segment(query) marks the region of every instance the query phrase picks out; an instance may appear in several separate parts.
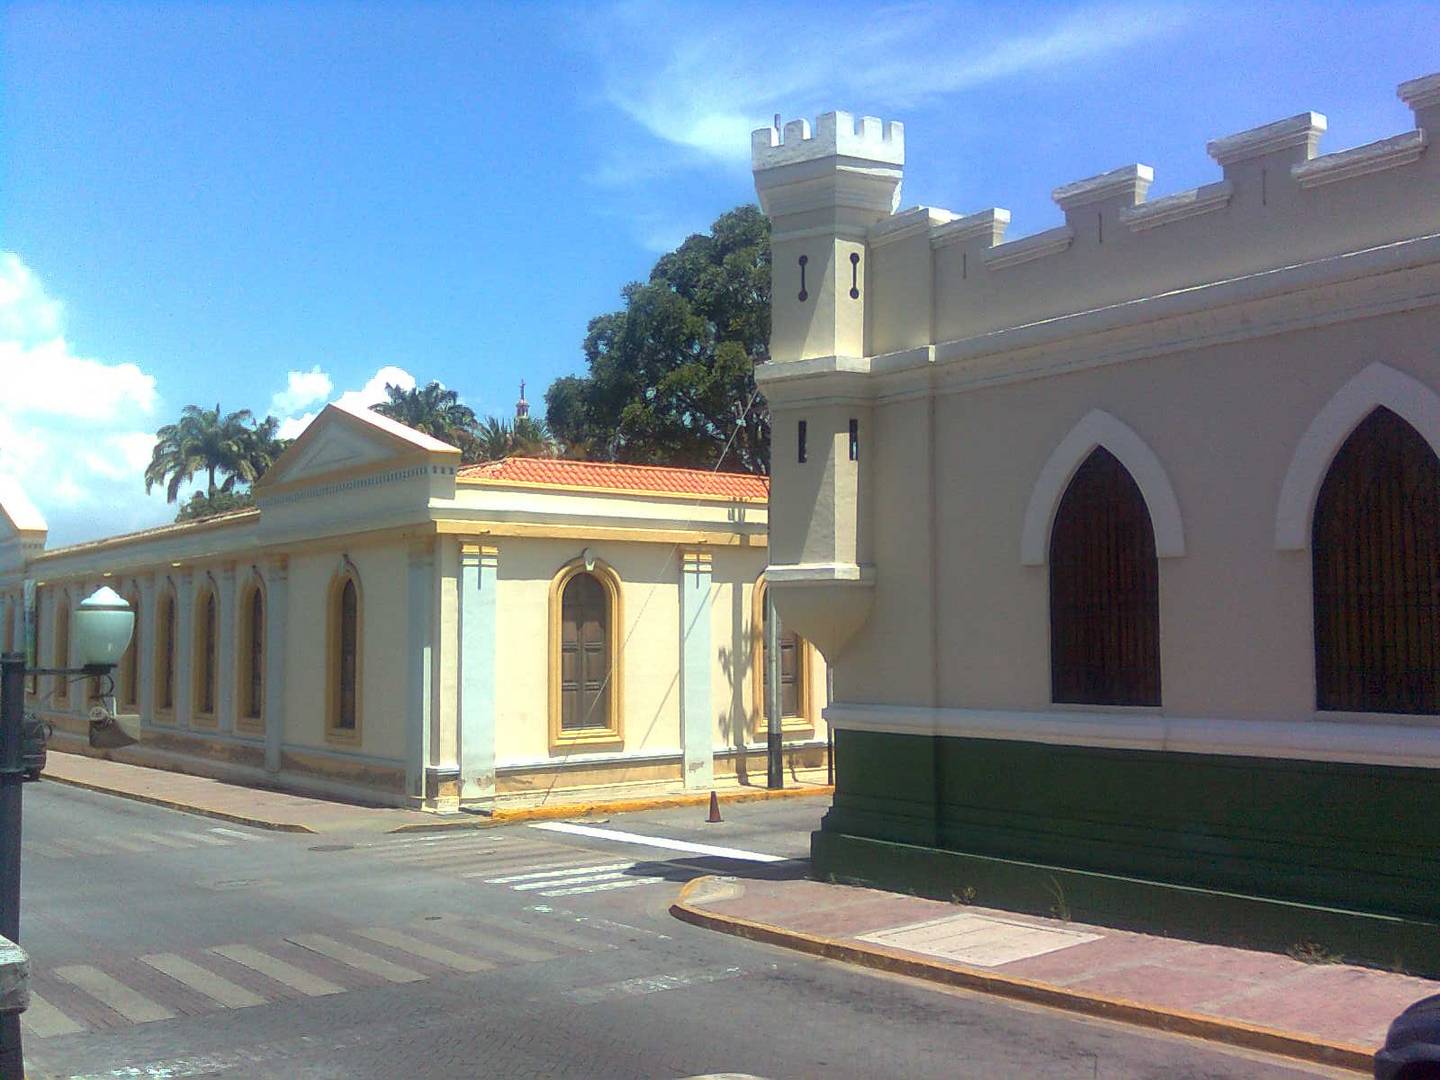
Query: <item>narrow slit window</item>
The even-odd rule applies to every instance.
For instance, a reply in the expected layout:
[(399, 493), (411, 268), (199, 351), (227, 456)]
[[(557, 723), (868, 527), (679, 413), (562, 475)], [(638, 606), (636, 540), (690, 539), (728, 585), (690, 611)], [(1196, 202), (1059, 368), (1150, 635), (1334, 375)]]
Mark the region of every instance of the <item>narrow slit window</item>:
[(798, 462), (802, 464), (807, 462), (807, 425), (806, 421), (800, 420), (797, 426), (797, 452)]
[(849, 449), (848, 455), (850, 461), (858, 461), (859, 453), (858, 419), (853, 418), (849, 420), (849, 439), (848, 443)]

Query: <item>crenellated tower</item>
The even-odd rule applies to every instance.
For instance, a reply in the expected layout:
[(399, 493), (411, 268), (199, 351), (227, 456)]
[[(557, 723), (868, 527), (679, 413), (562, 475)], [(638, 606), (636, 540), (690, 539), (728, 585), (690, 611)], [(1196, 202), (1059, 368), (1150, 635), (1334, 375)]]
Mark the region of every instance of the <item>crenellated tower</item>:
[[(820, 115), (813, 130), (804, 119), (752, 133), (752, 164), (760, 204), (772, 222), (772, 322), (769, 363), (757, 372), (772, 409), (772, 482), (786, 497), (770, 502), (770, 580), (783, 618), (831, 657), (868, 613), (874, 574), (868, 539), (867, 443), (870, 436), (871, 406), (867, 396), (846, 387), (863, 377), (866, 356), (868, 237), (873, 226), (891, 216), (899, 204), (904, 158), (904, 132), (900, 123), (836, 112)], [(792, 378), (808, 372), (827, 384), (824, 397), (816, 401), (814, 380)]]

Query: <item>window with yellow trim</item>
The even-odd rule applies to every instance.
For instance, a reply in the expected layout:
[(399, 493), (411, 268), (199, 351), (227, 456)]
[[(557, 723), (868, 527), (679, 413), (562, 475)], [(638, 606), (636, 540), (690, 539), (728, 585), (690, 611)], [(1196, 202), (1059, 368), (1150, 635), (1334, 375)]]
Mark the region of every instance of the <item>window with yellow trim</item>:
[(552, 583), (550, 601), (550, 737), (552, 745), (615, 743), (622, 741), (621, 706), (622, 696), (620, 639), (622, 632), (620, 580), (611, 567), (592, 558), (587, 566), (581, 559), (566, 565)]
[(331, 589), (328, 637), (328, 679), (327, 735), (345, 740), (353, 740), (359, 737), (361, 708), (362, 626), (362, 609), (359, 585), (355, 573), (348, 571), (336, 579)]
[(141, 623), (142, 613), (138, 594), (130, 591), (125, 597), (135, 615), (135, 630), (119, 664), (118, 697), (122, 706), (132, 709), (138, 707), (139, 684), (139, 627)]
[(265, 601), (263, 591), (258, 582), (252, 582), (243, 593), (240, 606), (239, 681), (239, 727), (255, 729), (263, 728), (264, 693)]
[(157, 601), (155, 635), (155, 707), (157, 711), (168, 712), (175, 708), (175, 655), (176, 599), (172, 588), (167, 587), (160, 594)]
[[(812, 730), (815, 724), (811, 688), (813, 647), (797, 632), (786, 628), (782, 623), (779, 629), (780, 673), (780, 707), (783, 729), (788, 730)], [(752, 622), (755, 643), (752, 652), (754, 730), (757, 738), (767, 731), (767, 695), (769, 679), (766, 594), (769, 587), (762, 576), (753, 589)]]
[(194, 659), (194, 709), (197, 717), (213, 719), (216, 711), (218, 618), (216, 593), (212, 587), (205, 586), (196, 599), (193, 655)]
[[(53, 647), (52, 667), (65, 668), (70, 667), (69, 659), (70, 647), (70, 600), (68, 592), (62, 592), (57, 596), (55, 637)], [(61, 675), (56, 677), (56, 686), (54, 695), (56, 702), (68, 702), (70, 676)]]

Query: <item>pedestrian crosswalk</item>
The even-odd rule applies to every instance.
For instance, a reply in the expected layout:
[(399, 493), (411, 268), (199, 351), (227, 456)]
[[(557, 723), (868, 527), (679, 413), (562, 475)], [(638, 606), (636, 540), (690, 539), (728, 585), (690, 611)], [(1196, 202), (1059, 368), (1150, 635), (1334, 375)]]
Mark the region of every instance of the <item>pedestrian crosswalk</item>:
[(285, 1001), (484, 972), (549, 961), (617, 947), (624, 927), (583, 926), (555, 917), (550, 925), (537, 915), (470, 914), (433, 916), (406, 925), (328, 927), (325, 933), (296, 933), (268, 940), (230, 943), (121, 959), (104, 957), (34, 971), (30, 1007), (20, 1017), (27, 1037), (47, 1039), (228, 1010), (258, 1007)]
[(121, 854), (140, 854), (160, 851), (217, 847), (242, 847), (248, 844), (267, 843), (271, 838), (263, 834), (222, 827), (197, 827), (189, 829), (107, 834), (103, 838), (66, 836), (27, 841), (22, 844), (23, 857), (59, 860)]
[(360, 849), (365, 853), (418, 870), (448, 874), (485, 884), (504, 886), (513, 891), (548, 898), (573, 896), (629, 889), (669, 881), (682, 881), (698, 872), (666, 864), (619, 859), (612, 854), (579, 849), (539, 839), (478, 832), (462, 836), (446, 835), (389, 839)]

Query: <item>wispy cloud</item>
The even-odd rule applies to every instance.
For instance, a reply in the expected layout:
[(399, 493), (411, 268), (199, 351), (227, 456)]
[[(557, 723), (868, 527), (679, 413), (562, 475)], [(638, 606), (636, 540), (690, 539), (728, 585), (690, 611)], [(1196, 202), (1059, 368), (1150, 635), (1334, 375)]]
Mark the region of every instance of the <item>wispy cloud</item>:
[(272, 395), (270, 412), (278, 417), (291, 417), (313, 403), (326, 400), (333, 389), (332, 378), (317, 365), (307, 372), (293, 371), (288, 372), (286, 388)]
[(685, 164), (748, 163), (749, 131), (770, 122), (774, 112), (843, 107), (872, 110), (914, 107), (974, 88), (1024, 76), (1053, 76), (1075, 62), (1102, 58), (1174, 30), (1186, 18), (1183, 9), (1168, 5), (1083, 6), (1048, 15), (1045, 8), (1021, 18), (999, 5), (905, 5), (852, 13), (741, 5), (722, 10), (632, 2), (609, 9), (591, 27), (606, 99), (647, 132), (673, 149), (668, 159), (638, 156), (619, 147), (591, 179), (618, 186)]
[[(379, 368), (361, 387), (344, 391), (334, 400), (336, 404), (353, 408), (365, 408), (386, 400), (386, 385), (394, 385), (404, 390), (414, 389), (417, 380), (411, 373), (397, 366), (390, 365)], [(317, 367), (306, 373), (290, 372), (286, 390), (278, 392), (271, 401), (278, 403), (295, 388), (297, 374), (303, 385), (312, 389), (317, 388), (323, 378), (325, 389), (304, 401), (287, 412), (293, 414), (306, 405), (325, 399), (333, 389), (332, 379)], [(282, 420), (277, 433), (280, 438), (296, 438), (318, 414), (318, 409), (298, 415), (290, 415), (277, 408), (276, 413)]]

